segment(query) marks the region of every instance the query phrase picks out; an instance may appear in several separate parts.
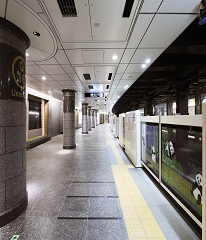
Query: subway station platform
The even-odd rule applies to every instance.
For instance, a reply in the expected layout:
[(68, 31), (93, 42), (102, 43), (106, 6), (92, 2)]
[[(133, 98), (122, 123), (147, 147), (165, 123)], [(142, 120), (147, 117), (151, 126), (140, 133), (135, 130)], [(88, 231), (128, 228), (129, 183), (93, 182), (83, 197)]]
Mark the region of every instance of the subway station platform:
[(48, 142), (27, 151), (27, 187), (29, 199), (29, 205), (26, 211), (19, 217), (11, 223), (5, 226), (0, 229), (0, 240), (20, 239), (41, 240), (46, 239), (61, 240), (109, 240), (146, 239), (161, 239), (176, 240), (180, 239), (191, 240), (200, 239), (200, 237), (175, 209), (162, 194), (147, 175), (142, 169), (135, 169), (119, 146), (118, 140), (114, 138), (108, 124), (102, 124), (93, 129), (88, 134), (82, 135), (81, 129), (76, 129), (76, 149), (66, 150), (62, 149), (62, 135), (58, 135)]

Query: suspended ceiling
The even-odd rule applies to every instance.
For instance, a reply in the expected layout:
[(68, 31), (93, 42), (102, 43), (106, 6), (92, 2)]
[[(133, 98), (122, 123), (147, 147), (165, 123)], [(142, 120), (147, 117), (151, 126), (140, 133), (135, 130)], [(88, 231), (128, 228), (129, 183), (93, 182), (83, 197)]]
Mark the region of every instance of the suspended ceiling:
[[(52, 96), (60, 100), (62, 99), (62, 89), (67, 88), (76, 90), (76, 107), (81, 108), (82, 101), (90, 103), (94, 108), (98, 108), (102, 111), (110, 112), (117, 100), (116, 110), (122, 107), (120, 103), (132, 101), (130, 94), (121, 97), (130, 87), (135, 81), (139, 81), (138, 86), (134, 91), (140, 91), (139, 97), (143, 96), (149, 91), (161, 86), (166, 83), (160, 79), (151, 80), (151, 75), (147, 72), (154, 72), (149, 68), (154, 66), (153, 63), (161, 68), (161, 63), (158, 64), (158, 58), (170, 45), (195, 19), (199, 11), (199, 0), (143, 0), (134, 0), (133, 6), (129, 17), (122, 18), (126, 0), (74, 0), (77, 16), (75, 17), (63, 17), (60, 10), (57, 0), (1, 0), (0, 7), (0, 16), (5, 18), (20, 27), (29, 37), (31, 41), (31, 45), (27, 52), (26, 81), (27, 79), (27, 86)], [(104, 93), (104, 97), (92, 98), (84, 98), (84, 93), (93, 93)], [(164, 62), (170, 61), (168, 51), (164, 58)], [(83, 74), (90, 74), (90, 80), (86, 80)], [(141, 64), (145, 64), (146, 59), (151, 59), (146, 65), (144, 69)], [(33, 34), (34, 31), (40, 33), (39, 37)], [(108, 79), (109, 74), (112, 74), (111, 80)], [(93, 85), (93, 89), (89, 89), (89, 85)], [(154, 71), (158, 74), (157, 66)], [(111, 58), (116, 55), (118, 59)], [(173, 48), (173, 52), (177, 51)], [(172, 66), (175, 64), (168, 64)]]

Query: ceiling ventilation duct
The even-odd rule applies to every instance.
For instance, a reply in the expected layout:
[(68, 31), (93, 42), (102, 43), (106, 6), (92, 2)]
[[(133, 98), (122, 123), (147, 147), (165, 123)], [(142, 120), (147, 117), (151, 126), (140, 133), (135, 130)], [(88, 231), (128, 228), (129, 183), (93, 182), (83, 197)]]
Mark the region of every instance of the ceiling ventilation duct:
[(89, 90), (90, 89), (93, 89), (93, 85), (88, 85)]
[(108, 78), (108, 80), (111, 80), (112, 76), (112, 73), (109, 73)]
[(74, 0), (57, 0), (59, 7), (63, 17), (77, 17), (77, 13)]
[(126, 0), (124, 10), (122, 17), (125, 18), (129, 18), (130, 16), (134, 1), (135, 0)]
[(86, 81), (87, 80), (91, 80), (91, 78), (90, 74), (83, 74), (83, 75)]

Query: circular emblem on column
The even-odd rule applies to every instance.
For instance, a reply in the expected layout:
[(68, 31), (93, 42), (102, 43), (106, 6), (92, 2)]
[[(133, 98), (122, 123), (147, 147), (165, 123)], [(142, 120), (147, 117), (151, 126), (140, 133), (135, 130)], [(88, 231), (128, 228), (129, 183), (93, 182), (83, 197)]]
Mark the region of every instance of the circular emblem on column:
[(23, 58), (24, 57), (18, 56), (13, 60), (12, 65), (12, 76), (17, 86), (18, 87), (22, 90), (26, 89), (25, 88), (25, 62)]

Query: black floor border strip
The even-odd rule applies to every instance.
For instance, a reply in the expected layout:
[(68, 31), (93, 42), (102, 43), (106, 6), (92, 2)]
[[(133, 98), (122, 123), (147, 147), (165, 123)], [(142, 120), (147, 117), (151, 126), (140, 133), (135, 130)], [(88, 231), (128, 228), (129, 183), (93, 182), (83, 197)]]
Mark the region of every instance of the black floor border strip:
[(76, 196), (68, 195), (65, 197), (71, 198), (69, 197), (80, 198), (119, 198), (119, 196)]
[(64, 220), (69, 219), (86, 220), (121, 220), (124, 218), (120, 217), (59, 217), (56, 219), (60, 219)]
[(109, 182), (105, 181), (73, 181), (72, 184), (75, 183), (114, 183), (116, 182), (107, 181)]

